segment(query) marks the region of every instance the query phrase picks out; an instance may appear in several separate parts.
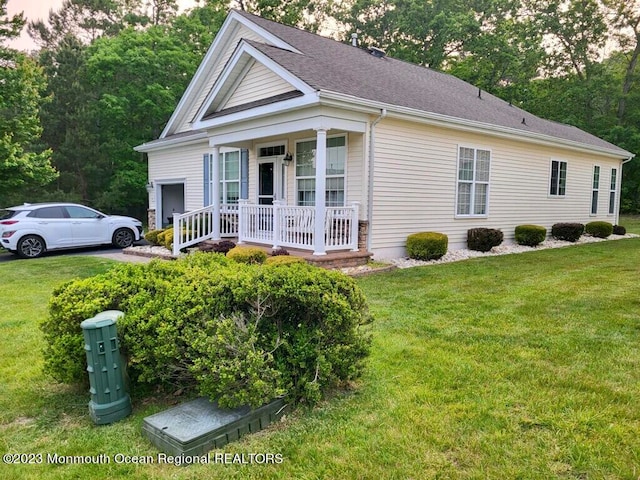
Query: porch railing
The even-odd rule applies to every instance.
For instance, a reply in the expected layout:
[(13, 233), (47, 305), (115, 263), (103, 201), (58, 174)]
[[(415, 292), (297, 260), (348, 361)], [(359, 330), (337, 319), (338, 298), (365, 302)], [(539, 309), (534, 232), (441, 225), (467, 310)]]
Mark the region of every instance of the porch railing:
[[(254, 205), (240, 202), (239, 211), (239, 218), (240, 228), (238, 234), (239, 242), (267, 243), (275, 247), (287, 247), (313, 250), (316, 245), (314, 241), (316, 212), (314, 206), (288, 206), (276, 201), (273, 205)], [(354, 203), (351, 207), (326, 207), (324, 226), (325, 237), (324, 242), (326, 251), (347, 249), (358, 250), (358, 204)]]
[[(250, 204), (241, 201), (239, 205), (221, 204), (219, 223), (221, 238), (237, 237), (239, 242), (247, 242), (310, 250), (314, 250), (316, 246), (314, 242), (316, 213), (314, 206), (288, 206), (276, 201), (273, 205), (260, 205)], [(326, 251), (350, 249), (358, 250), (358, 202), (349, 207), (326, 207), (324, 223), (324, 247)], [(173, 254), (177, 256), (182, 249), (212, 238), (214, 234), (214, 206), (207, 207), (173, 216), (174, 237), (173, 246)]]
[[(214, 206), (208, 206), (200, 209), (180, 214), (174, 214), (173, 219), (174, 236), (173, 245), (173, 255), (178, 255), (181, 249), (194, 245), (208, 239), (212, 238), (214, 222)], [(220, 237), (238, 237), (238, 205), (231, 205), (225, 204), (221, 205), (220, 218)]]

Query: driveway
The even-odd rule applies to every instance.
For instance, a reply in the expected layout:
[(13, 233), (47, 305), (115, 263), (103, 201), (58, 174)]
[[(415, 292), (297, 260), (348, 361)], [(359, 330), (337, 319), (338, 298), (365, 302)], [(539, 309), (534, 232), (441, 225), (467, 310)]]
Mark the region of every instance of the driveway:
[[(106, 258), (118, 261), (140, 263), (147, 263), (153, 259), (136, 255), (123, 254), (121, 249), (114, 248), (110, 246), (103, 246), (101, 247), (92, 247), (77, 249), (50, 251), (43, 256), (48, 257), (76, 255), (85, 255)], [(22, 260), (21, 258), (8, 252), (4, 251), (0, 254), (0, 263), (18, 260)], [(149, 245), (146, 241), (142, 240), (133, 245)]]

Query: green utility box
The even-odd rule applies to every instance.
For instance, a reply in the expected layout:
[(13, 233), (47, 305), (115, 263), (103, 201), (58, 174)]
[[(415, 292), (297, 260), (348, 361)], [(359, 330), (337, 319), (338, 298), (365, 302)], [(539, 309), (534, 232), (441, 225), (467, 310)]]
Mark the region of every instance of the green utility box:
[(125, 389), (125, 375), (123, 362), (120, 356), (116, 325), (117, 319), (124, 315), (121, 311), (112, 310), (102, 312), (94, 317), (80, 323), (83, 330), (87, 360), (87, 370), (89, 374), (91, 399), (89, 403), (89, 410), (91, 417), (96, 424), (108, 424), (123, 419), (131, 413), (132, 409), (130, 398)]

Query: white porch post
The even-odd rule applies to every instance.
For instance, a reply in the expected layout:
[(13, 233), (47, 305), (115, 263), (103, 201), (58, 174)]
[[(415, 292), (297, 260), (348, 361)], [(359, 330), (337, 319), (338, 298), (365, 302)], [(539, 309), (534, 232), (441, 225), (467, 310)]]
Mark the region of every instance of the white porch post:
[(272, 221), (273, 228), (273, 239), (272, 248), (276, 250), (280, 246), (282, 230), (280, 223), (281, 209), (285, 202), (282, 200), (273, 200), (273, 223)]
[(212, 197), (213, 212), (212, 240), (221, 240), (220, 227), (221, 209), (220, 186), (219, 147), (213, 145), (211, 155), (212, 160), (211, 163), (211, 170), (210, 175), (212, 184), (210, 189)]
[(246, 212), (246, 207), (248, 204), (248, 200), (244, 199), (240, 199), (238, 203), (239, 203), (238, 208), (238, 244), (245, 244), (244, 239), (246, 235), (246, 225), (247, 221)]
[(326, 207), (326, 145), (327, 129), (317, 129), (315, 164), (315, 175), (316, 179), (315, 188), (315, 207), (314, 250), (313, 255), (326, 255), (325, 227)]
[(352, 207), (351, 224), (350, 223), (351, 230), (350, 235), (351, 241), (351, 251), (359, 251), (358, 245), (359, 223), (359, 214), (360, 202), (352, 202)]

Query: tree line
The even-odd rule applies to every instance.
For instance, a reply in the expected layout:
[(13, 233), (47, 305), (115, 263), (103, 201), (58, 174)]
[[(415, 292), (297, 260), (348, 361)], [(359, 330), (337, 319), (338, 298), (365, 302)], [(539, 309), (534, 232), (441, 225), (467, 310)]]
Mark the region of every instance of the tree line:
[[(640, 56), (640, 0), (285, 0), (202, 0), (199, 5), (179, 14), (177, 0), (67, 0), (45, 20), (27, 23), (22, 15), (7, 16), (7, 0), (0, 0), (0, 206), (27, 201), (65, 200), (82, 202), (107, 211), (145, 217), (147, 172), (145, 156), (133, 151), (134, 146), (158, 137), (231, 7), (241, 9), (282, 23), (333, 36), (347, 42), (355, 31), (363, 45), (377, 45), (393, 57), (450, 73), (541, 117), (574, 125), (632, 152), (640, 152), (640, 93), (638, 89), (638, 60)], [(640, 214), (640, 159), (624, 165), (621, 211)], [(4, 40), (16, 37), (25, 25), (38, 47), (34, 53), (19, 52), (4, 46)]]

